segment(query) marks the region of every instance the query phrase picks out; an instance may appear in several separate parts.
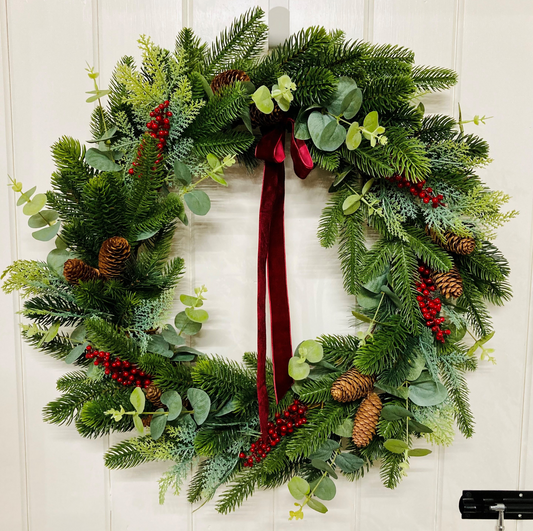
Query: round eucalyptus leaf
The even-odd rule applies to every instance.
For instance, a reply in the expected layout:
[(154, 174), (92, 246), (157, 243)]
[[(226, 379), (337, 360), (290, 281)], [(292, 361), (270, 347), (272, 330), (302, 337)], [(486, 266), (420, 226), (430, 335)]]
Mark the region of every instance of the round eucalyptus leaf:
[(192, 182), (192, 175), (190, 169), (187, 165), (182, 162), (177, 160), (174, 164), (174, 174), (176, 178), (181, 184), (188, 185)]
[(95, 148), (90, 148), (85, 155), (85, 161), (92, 167), (98, 170), (103, 171), (121, 171), (121, 166), (115, 163), (113, 155), (111, 154), (112, 159), (105, 153), (108, 153)]
[(69, 354), (65, 357), (64, 361), (68, 364), (72, 364), (73, 363), (83, 355), (88, 344), (89, 343), (85, 343), (78, 345), (71, 350)]
[(387, 405), (382, 409), (381, 416), (384, 419), (390, 421), (400, 420), (406, 418), (413, 418), (413, 414), (408, 410), (400, 406), (390, 404), (392, 405)]
[(196, 190), (196, 189), (189, 192), (184, 195), (184, 199), (186, 203), (189, 208), (194, 214), (202, 216), (207, 214), (210, 210), (211, 204), (209, 197), (206, 193), (201, 190)]
[(379, 125), (378, 120), (379, 120), (377, 111), (373, 111), (369, 113), (368, 113), (365, 118), (363, 123), (363, 127), (368, 131), (373, 132), (377, 129)]
[[(163, 433), (167, 422), (167, 416), (164, 414), (160, 414), (156, 415), (153, 415), (152, 419), (150, 423), (150, 431), (151, 437), (155, 440), (159, 439)], [(164, 409), (160, 408), (155, 413), (164, 413)]]
[(142, 413), (144, 410), (146, 399), (144, 393), (140, 387), (136, 387), (132, 392), (130, 396), (130, 401), (137, 413)]
[(199, 309), (190, 308), (186, 308), (185, 313), (190, 320), (197, 323), (202, 323), (208, 320), (209, 316), (207, 311)]
[(59, 218), (59, 213), (53, 210), (44, 210), (36, 214), (35, 214), (28, 219), (28, 224), (30, 228), (39, 228), (44, 227), (48, 225)]
[(48, 241), (54, 238), (58, 233), (61, 226), (61, 222), (57, 222), (52, 225), (38, 230), (33, 232), (32, 235), (33, 238), (39, 241)]
[(161, 402), (167, 406), (169, 410), (168, 413), (168, 421), (171, 421), (175, 419), (181, 414), (182, 408), (182, 400), (180, 395), (174, 390), (170, 390), (163, 393), (160, 398)]
[(210, 398), (206, 392), (200, 389), (194, 388), (189, 388), (187, 393), (187, 397), (194, 411), (193, 415), (197, 425), (203, 424), (209, 415), (211, 404)]
[(68, 251), (64, 249), (53, 249), (47, 256), (47, 265), (57, 274), (61, 276), (63, 272), (64, 265), (67, 259), (75, 257), (74, 255)]
[(310, 486), (308, 482), (304, 479), (300, 477), (296, 476), (290, 480), (288, 484), (288, 488), (290, 493), (296, 500), (300, 500), (304, 498), (310, 491)]
[(202, 324), (197, 322), (192, 321), (189, 319), (184, 311), (177, 313), (174, 322), (177, 330), (186, 335), (194, 335), (198, 333), (202, 327)]
[(315, 145), (320, 149), (327, 152), (333, 152), (343, 144), (346, 139), (346, 129), (335, 120), (326, 125), (319, 138), (318, 145), (315, 141)]
[(21, 206), (28, 201), (36, 190), (37, 186), (34, 186), (34, 187), (27, 191), (19, 198), (17, 202), (17, 206)]
[(333, 452), (339, 448), (339, 443), (331, 439), (329, 439), (308, 457), (311, 459), (318, 459), (324, 461), (331, 459)]
[(197, 299), (197, 297), (182, 294), (179, 298), (180, 298), (180, 302), (186, 306), (195, 307), (200, 307), (203, 305), (203, 301), (201, 299)]
[(326, 501), (330, 501), (335, 497), (336, 493), (336, 485), (330, 477), (326, 476), (313, 481), (310, 485), (311, 490), (314, 491), (314, 495), (322, 500)]
[(317, 500), (311, 497), (308, 501), (308, 506), (312, 509), (318, 512), (323, 514), (327, 513), (328, 510), (326, 506)]
[(345, 97), (342, 103), (343, 114), (345, 119), (350, 120), (355, 117), (355, 116), (360, 109), (363, 101), (363, 94), (360, 88), (356, 88), (348, 93)]
[(344, 215), (350, 215), (357, 211), (360, 207), (360, 202), (361, 196), (358, 194), (352, 194), (345, 199), (342, 206), (343, 211)]
[(179, 336), (174, 327), (169, 324), (165, 324), (162, 329), (162, 335), (165, 341), (172, 345), (176, 346), (180, 346), (185, 344), (185, 340), (183, 337)]
[(357, 89), (357, 83), (351, 78), (343, 75), (339, 80), (336, 90), (327, 106), (328, 111), (335, 116), (341, 116), (350, 102), (347, 102), (345, 108), (343, 104), (347, 96), (348, 96)]
[(28, 216), (32, 216), (36, 214), (45, 206), (47, 199), (45, 194), (40, 193), (36, 195), (24, 205), (23, 209), (23, 213)]
[(322, 345), (318, 342), (314, 340), (307, 340), (302, 342), (299, 346), (298, 350), (300, 357), (301, 357), (312, 363), (317, 363), (322, 360), (323, 356), (323, 349)]
[(322, 133), (328, 124), (337, 124), (336, 120), (331, 116), (322, 113), (318, 111), (313, 111), (309, 116), (307, 120), (308, 129), (312, 139), (315, 145), (320, 148), (320, 138)]
[(353, 454), (347, 452), (343, 452), (338, 455), (335, 462), (338, 467), (342, 472), (347, 474), (352, 473), (363, 467), (365, 463), (365, 461), (359, 457)]
[(353, 432), (354, 420), (351, 418), (346, 418), (341, 424), (337, 426), (333, 432), (334, 433), (339, 436), (344, 437), (351, 437)]
[(447, 396), (447, 390), (440, 382), (428, 381), (416, 381), (411, 383), (409, 397), (416, 405), (425, 407), (437, 405), (443, 402)]
[(289, 361), (288, 370), (290, 376), (295, 380), (302, 380), (308, 377), (310, 371), (310, 367), (307, 363), (303, 362), (296, 357), (292, 357)]
[(315, 468), (326, 472), (332, 477), (338, 480), (338, 476), (335, 471), (331, 466), (323, 460), (317, 459), (312, 459), (311, 461), (311, 465)]
[(265, 114), (270, 114), (274, 109), (274, 102), (273, 102), (270, 90), (264, 85), (258, 88), (252, 95), (252, 99), (260, 111)]
[(133, 414), (133, 420), (135, 428), (136, 428), (140, 435), (144, 435), (146, 430), (139, 415), (135, 414), (134, 416)]

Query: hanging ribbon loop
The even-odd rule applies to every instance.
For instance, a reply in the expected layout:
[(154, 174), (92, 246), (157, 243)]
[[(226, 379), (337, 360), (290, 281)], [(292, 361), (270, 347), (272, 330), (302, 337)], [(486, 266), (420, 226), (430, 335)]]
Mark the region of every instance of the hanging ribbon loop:
[(268, 273), (268, 291), (270, 306), (272, 358), (276, 401), (280, 401), (293, 384), (288, 372), (288, 366), (292, 353), (289, 306), (286, 269), (284, 224), (285, 171), (284, 167), (285, 153), (284, 146), (286, 124), (291, 127), (291, 146), (290, 150), (295, 172), (301, 179), (305, 179), (314, 166), (305, 142), (294, 137), (294, 120), (288, 119), (275, 129), (263, 136), (256, 148), (256, 157), (265, 161), (259, 219), (257, 314), (258, 324), (258, 347), (257, 386), (261, 432), (267, 434), (269, 410), (269, 401), (266, 380), (266, 353), (267, 349), (266, 314), (267, 276)]

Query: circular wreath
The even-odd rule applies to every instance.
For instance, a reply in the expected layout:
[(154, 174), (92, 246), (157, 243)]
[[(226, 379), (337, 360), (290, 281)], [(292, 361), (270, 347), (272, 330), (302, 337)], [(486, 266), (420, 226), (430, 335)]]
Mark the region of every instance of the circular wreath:
[[(339, 473), (354, 481), (379, 460), (384, 486), (394, 489), (409, 468), (410, 457), (430, 454), (424, 443), (447, 445), (453, 441), (453, 422), (467, 438), (474, 432), (465, 375), (492, 352), (484, 346), (493, 334), (486, 303), (502, 304), (511, 297), (508, 263), (491, 241), (495, 229), (517, 213), (500, 211), (509, 196), (486, 188), (474, 171), (489, 162), (487, 143), (462, 129), (466, 122), (442, 115), (427, 115), (416, 101), (422, 92), (443, 90), (456, 83), (456, 74), (448, 69), (413, 66), (413, 52), (402, 47), (346, 41), (342, 32), (313, 27), (291, 36), (283, 45), (263, 55), (267, 31), (260, 8), (240, 16), (209, 48), (188, 29), (181, 30), (173, 52), (158, 47), (146, 36), (139, 38), (143, 66), (137, 69), (131, 56), (120, 59), (106, 91), (97, 86), (98, 73), (87, 69), (95, 85), (87, 102), (97, 101), (91, 124), (93, 146), (87, 149), (73, 138), (63, 137), (51, 148), (57, 167), (50, 192), (34, 195), (35, 188), (24, 193), (21, 182), (11, 181), (37, 240), (57, 240), (46, 262), (19, 260), (7, 269), (4, 291), (20, 290), (26, 298), (23, 313), (33, 324), (22, 326), (24, 339), (45, 353), (78, 368), (57, 380), (61, 396), (43, 409), (46, 422), (75, 425), (82, 437), (94, 437), (135, 428), (141, 433), (110, 448), (104, 463), (112, 469), (133, 467), (147, 461), (166, 460), (175, 462), (160, 482), (162, 500), (168, 487), (178, 493), (192, 463), (198, 465), (187, 494), (191, 503), (211, 499), (219, 487), (229, 484), (216, 505), (222, 514), (234, 510), (257, 488), (274, 488), (286, 482), (298, 505), (289, 518), (302, 519), (304, 506), (326, 513), (324, 502), (334, 497)], [(259, 158), (266, 159), (260, 224), (259, 313), (264, 312), (267, 261), (272, 305), (273, 343), (279, 341), (281, 355), (272, 363), (264, 359), (264, 326), (259, 319), (259, 355), (246, 353), (242, 365), (203, 353), (188, 345), (207, 320), (205, 286), (178, 298), (185, 307), (169, 325), (168, 312), (185, 265), (181, 258), (169, 258), (174, 231), (190, 214), (207, 215), (211, 202), (200, 184), (208, 178), (226, 187), (224, 170), (238, 161), (253, 169)], [(291, 133), (291, 152), (296, 172), (304, 178), (314, 164), (332, 173), (331, 195), (319, 223), (318, 236), (323, 247), (338, 245), (345, 290), (357, 299), (352, 314), (361, 327), (357, 335), (327, 335), (303, 342), (287, 356), (288, 305), (284, 299), (283, 198), (284, 132)], [(377, 233), (377, 241), (368, 249), (364, 242), (367, 229)], [(465, 333), (474, 338), (473, 347), (465, 346)]]

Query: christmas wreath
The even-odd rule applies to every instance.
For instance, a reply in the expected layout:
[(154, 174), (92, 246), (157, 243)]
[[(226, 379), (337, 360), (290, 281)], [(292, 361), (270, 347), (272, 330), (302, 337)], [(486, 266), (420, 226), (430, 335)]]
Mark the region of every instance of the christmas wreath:
[[(409, 469), (411, 457), (430, 454), (424, 443), (447, 445), (454, 439), (453, 422), (467, 438), (474, 434), (465, 373), (475, 369), (480, 359), (493, 359), (484, 344), (493, 336), (487, 303), (502, 305), (511, 295), (508, 263), (492, 242), (496, 228), (517, 214), (500, 210), (510, 197), (486, 187), (474, 171), (490, 162), (486, 141), (464, 131), (465, 121), (442, 115), (426, 115), (419, 95), (448, 88), (456, 82), (456, 74), (448, 69), (415, 66), (413, 53), (403, 47), (346, 41), (343, 32), (313, 27), (291, 36), (284, 44), (264, 54), (267, 31), (260, 8), (240, 16), (210, 47), (185, 28), (179, 33), (173, 52), (159, 47), (146, 36), (139, 38), (143, 64), (138, 69), (130, 56), (120, 59), (106, 91), (98, 86), (98, 73), (88, 68), (94, 87), (87, 102), (97, 102), (91, 121), (92, 148), (66, 136), (51, 147), (57, 169), (52, 176), (52, 190), (42, 195), (12, 179), (12, 185), (37, 240), (57, 242), (45, 262), (18, 260), (4, 272), (6, 293), (19, 290), (24, 297), (22, 335), (32, 346), (77, 368), (57, 380), (60, 397), (43, 408), (46, 422), (74, 425), (84, 438), (137, 429), (139, 434), (108, 449), (104, 463), (112, 469), (133, 467), (147, 461), (173, 461), (173, 465), (160, 481), (162, 501), (169, 487), (178, 494), (192, 464), (197, 466), (187, 491), (190, 502), (210, 500), (220, 486), (227, 485), (216, 506), (223, 514), (235, 509), (258, 488), (274, 488), (286, 483), (298, 506), (289, 518), (302, 519), (304, 506), (323, 513), (335, 493), (338, 474), (355, 481), (379, 461), (384, 486), (394, 488)], [(227, 187), (224, 171), (237, 161), (251, 168), (265, 160), (260, 216), (258, 267), (258, 353), (244, 353), (243, 365), (201, 352), (188, 345), (208, 319), (205, 286), (178, 297), (184, 307), (170, 324), (169, 311), (185, 264), (181, 258), (170, 258), (172, 238), (190, 215), (206, 216), (211, 202), (200, 184), (208, 178)], [(349, 336), (329, 335), (301, 342), (292, 354), (286, 285), (283, 218), (285, 135), (288, 130), (293, 168), (303, 179), (315, 165), (332, 172), (331, 196), (319, 223), (318, 236), (323, 247), (337, 246), (346, 291), (356, 298), (352, 314), (360, 331)], [(272, 361), (266, 358), (265, 298), (268, 290), (271, 303)], [(373, 232), (376, 242), (368, 249), (364, 237)]]

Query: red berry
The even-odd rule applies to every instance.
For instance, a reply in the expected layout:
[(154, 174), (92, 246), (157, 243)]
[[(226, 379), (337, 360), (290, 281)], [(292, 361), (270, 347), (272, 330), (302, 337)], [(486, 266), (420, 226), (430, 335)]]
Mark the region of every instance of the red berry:
[(428, 204), (430, 201), (429, 196), (428, 198), (427, 196), (423, 198), (423, 202), (426, 204)]
[(240, 459), (241, 457), (241, 459), (246, 457), (247, 456), (243, 453), (245, 452), (240, 452), (239, 457)]
[(451, 330), (447, 329), (448, 330), (444, 330), (444, 334), (449, 335), (451, 334)]
[(166, 114), (168, 118), (169, 117), (173, 116), (173, 113), (170, 111), (169, 110)]

